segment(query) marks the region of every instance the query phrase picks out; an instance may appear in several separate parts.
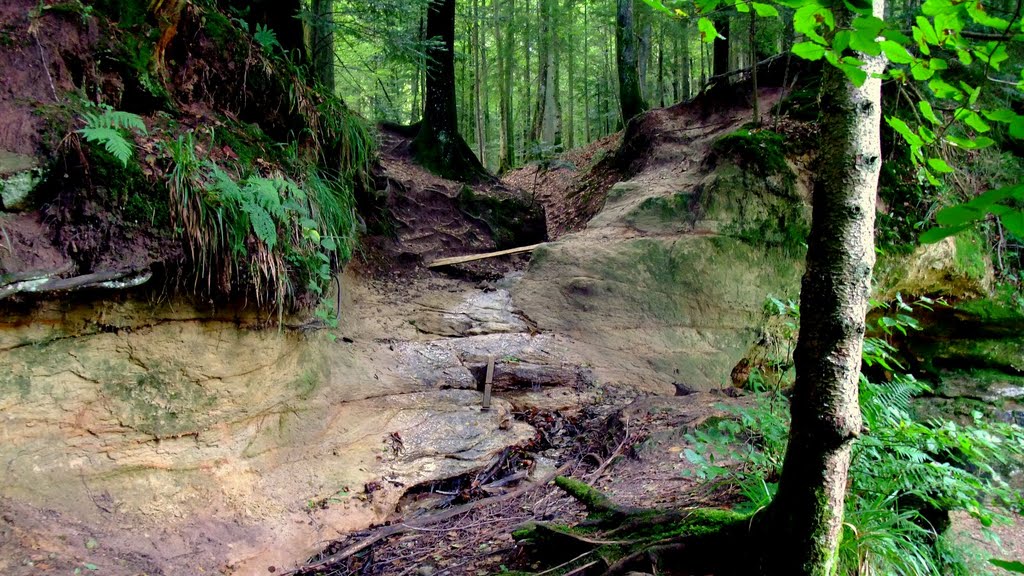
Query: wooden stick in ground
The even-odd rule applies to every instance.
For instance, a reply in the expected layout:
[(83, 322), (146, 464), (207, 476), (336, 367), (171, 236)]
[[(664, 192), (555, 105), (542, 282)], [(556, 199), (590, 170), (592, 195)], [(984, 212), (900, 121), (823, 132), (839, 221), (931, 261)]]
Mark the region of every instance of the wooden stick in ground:
[(540, 244), (525, 246), (493, 252), (480, 254), (444, 258), (433, 261), (427, 264), (427, 268), (431, 268), (468, 262), (507, 255), (530, 252), (542, 245)]
[(547, 484), (566, 471), (572, 465), (567, 463), (545, 477), (539, 482), (522, 487), (502, 495), (486, 498), (442, 511), (422, 518), (413, 525), (405, 523), (401, 524), (395, 524), (378, 529), (375, 533), (329, 557), (300, 567), (282, 574), (286, 576), (297, 574), (331, 565), (346, 559), (382, 540), (390, 536), (431, 525), (471, 511), (476, 508), (509, 500), (531, 491)]
[(491, 406), (491, 398), (494, 369), (494, 359), (493, 355), (489, 355), (488, 360), (485, 379), (482, 407), (482, 411), (489, 411)]

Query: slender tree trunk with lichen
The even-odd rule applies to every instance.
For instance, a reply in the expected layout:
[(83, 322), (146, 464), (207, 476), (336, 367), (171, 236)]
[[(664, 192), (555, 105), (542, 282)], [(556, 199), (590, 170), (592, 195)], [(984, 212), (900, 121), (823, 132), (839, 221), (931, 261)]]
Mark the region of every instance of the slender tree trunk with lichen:
[[(885, 58), (862, 55), (869, 78), (862, 86), (854, 86), (838, 68), (825, 66), (821, 90), (821, 146), (819, 150), (813, 192), (812, 226), (808, 243), (807, 266), (802, 285), (800, 332), (795, 354), (796, 380), (791, 406), (792, 426), (777, 497), (760, 521), (764, 544), (762, 573), (777, 576), (827, 576), (833, 574), (842, 530), (845, 494), (852, 446), (862, 427), (858, 390), (862, 345), (872, 271), (875, 259), (873, 236), (878, 177), (881, 164), (880, 138), (881, 80), (870, 76), (884, 70)], [(837, 26), (848, 24), (854, 15), (837, 7)], [(882, 18), (883, 1), (876, 0), (873, 5), (875, 16)]]

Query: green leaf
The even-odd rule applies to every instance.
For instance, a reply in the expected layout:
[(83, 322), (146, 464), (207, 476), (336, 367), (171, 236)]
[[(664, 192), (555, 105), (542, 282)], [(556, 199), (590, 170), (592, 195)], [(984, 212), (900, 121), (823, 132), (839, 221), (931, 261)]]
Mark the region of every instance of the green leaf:
[(983, 121), (979, 114), (973, 111), (967, 111), (967, 113), (962, 115), (961, 120), (976, 131), (981, 133), (988, 132), (990, 129), (989, 125)]
[(712, 21), (705, 17), (703, 17), (698, 20), (698, 29), (701, 35), (701, 40), (706, 43), (712, 42), (717, 38), (725, 38), (719, 34)]
[(814, 61), (820, 60), (825, 55), (826, 51), (825, 47), (813, 42), (798, 42), (792, 48), (793, 55), (809, 60)]
[(984, 111), (983, 114), (987, 119), (994, 122), (1007, 123), (1011, 122), (1019, 117), (1016, 113), (1009, 109), (1006, 108), (993, 111)]
[(901, 119), (894, 117), (887, 117), (886, 122), (910, 144), (919, 146), (923, 144), (921, 138), (911, 130), (907, 124)]
[(934, 124), (939, 125), (943, 123), (935, 114), (931, 104), (926, 100), (922, 100), (918, 102), (918, 107), (925, 119)]
[(930, 21), (923, 16), (917, 16), (916, 19), (917, 26), (922, 32), (925, 41), (936, 46), (939, 42), (935, 29)]
[(921, 7), (922, 12), (926, 15), (931, 16), (936, 16), (940, 14), (952, 13), (958, 11), (958, 7), (949, 0), (927, 0)]
[(271, 250), (276, 246), (277, 240), (277, 229), (274, 221), (266, 210), (256, 204), (248, 203), (243, 206), (243, 210), (249, 214), (251, 226), (253, 231), (260, 240)]
[(994, 565), (1007, 571), (1024, 574), (1024, 563), (1017, 561), (1011, 561), (996, 559), (990, 559), (989, 562)]
[(962, 91), (954, 86), (940, 79), (936, 78), (931, 80), (928, 85), (937, 98), (942, 99), (948, 99), (960, 101), (965, 97)]
[(831, 47), (833, 51), (840, 55), (846, 48), (850, 46), (851, 36), (851, 32), (847, 30), (841, 30), (835, 34)]
[(922, 61), (919, 61), (911, 67), (911, 74), (914, 79), (920, 81), (924, 81), (934, 77), (935, 71), (929, 68), (926, 63)]
[(127, 166), (128, 162), (132, 157), (133, 153), (132, 145), (123, 137), (117, 129), (109, 127), (100, 127), (87, 126), (87, 127), (76, 131), (90, 142), (101, 144), (108, 153), (109, 153), (124, 166)]
[(927, 162), (930, 167), (937, 172), (942, 173), (951, 173), (955, 171), (942, 159), (938, 158), (929, 158)]
[(905, 47), (892, 40), (884, 40), (880, 42), (880, 47), (890, 61), (899, 64), (909, 64), (914, 61), (914, 57), (909, 53)]
[(1009, 128), (1009, 135), (1013, 138), (1020, 139), (1024, 139), (1024, 118), (1019, 118), (1010, 123)]
[(955, 235), (968, 228), (970, 225), (963, 225), (952, 228), (942, 228), (940, 227), (932, 228), (924, 232), (919, 238), (919, 242), (923, 244), (932, 244), (951, 236)]
[(757, 15), (761, 17), (779, 17), (779, 12), (773, 5), (756, 2), (752, 2), (751, 5)]
[(936, 215), (936, 221), (940, 226), (953, 227), (975, 222), (984, 218), (985, 213), (967, 204), (960, 204), (942, 209)]
[(869, 76), (864, 70), (857, 66), (846, 64), (840, 64), (840, 68), (851, 82), (856, 86), (862, 86)]
[(1000, 220), (1005, 228), (1016, 236), (1020, 238), (1024, 239), (1024, 211), (1018, 210), (1001, 216)]

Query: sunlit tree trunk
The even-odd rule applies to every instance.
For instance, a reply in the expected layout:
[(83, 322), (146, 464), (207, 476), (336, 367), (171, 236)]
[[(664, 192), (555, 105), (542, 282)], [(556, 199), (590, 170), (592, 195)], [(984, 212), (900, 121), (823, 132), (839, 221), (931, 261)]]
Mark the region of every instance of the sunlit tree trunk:
[(639, 59), (637, 38), (634, 29), (634, 0), (617, 0), (617, 13), (615, 33), (619, 88), (620, 106), (622, 117), (624, 123), (646, 110), (646, 106), (642, 94), (638, 67)]
[[(880, 165), (881, 80), (870, 76), (885, 69), (884, 57), (859, 56), (867, 62), (868, 81), (861, 87), (853, 86), (841, 70), (825, 65), (821, 88), (821, 138), (814, 175), (812, 225), (808, 243), (807, 266), (802, 285), (800, 331), (795, 353), (796, 379), (791, 405), (792, 427), (778, 492), (763, 520), (765, 573), (777, 576), (828, 576), (833, 574), (842, 529), (845, 493), (852, 446), (862, 427), (858, 390), (862, 346), (873, 265), (875, 261), (873, 236), (877, 187)], [(853, 16), (847, 9), (836, 7), (837, 27), (849, 26)], [(882, 18), (883, 1), (873, 2), (874, 14)]]

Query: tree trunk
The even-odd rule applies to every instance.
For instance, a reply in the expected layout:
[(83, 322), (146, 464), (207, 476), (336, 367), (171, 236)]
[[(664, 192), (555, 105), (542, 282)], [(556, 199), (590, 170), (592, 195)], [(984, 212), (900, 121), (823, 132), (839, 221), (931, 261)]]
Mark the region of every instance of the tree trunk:
[(691, 95), (691, 77), (692, 73), (691, 66), (690, 43), (689, 24), (684, 24), (682, 30), (682, 38), (681, 42), (683, 47), (683, 59), (682, 82), (680, 88), (682, 93), (681, 100), (688, 100)]
[(591, 114), (590, 101), (589, 78), (589, 37), (588, 2), (584, 1), (583, 7), (584, 11), (584, 67), (583, 71), (584, 121), (584, 138), (585, 144), (591, 143)]
[(312, 76), (315, 82), (327, 89), (330, 94), (334, 94), (335, 88), (334, 20), (333, 12), (333, 0), (312, 0), (311, 7), (313, 21), (310, 26), (310, 57)]
[(658, 65), (656, 94), (660, 107), (664, 108), (666, 104), (665, 101), (665, 89), (664, 66), (664, 54), (665, 36), (664, 21), (659, 26), (658, 56), (657, 61)]
[(570, 47), (566, 56), (568, 60), (567, 65), (568, 77), (567, 81), (568, 107), (565, 124), (565, 150), (571, 150), (575, 145), (575, 100), (574, 96), (575, 72), (575, 50), (572, 49), (575, 38), (572, 34), (575, 23), (575, 0), (565, 0), (565, 12), (568, 16), (568, 24), (562, 28), (568, 32), (564, 43)]
[(652, 54), (653, 15), (647, 4), (642, 2), (637, 6), (634, 1), (634, 12), (637, 20), (636, 27), (639, 31), (638, 39), (639, 41), (637, 59), (637, 65), (639, 76), (639, 82), (641, 94), (645, 102), (650, 100), (650, 94), (648, 78), (649, 66)]
[(303, 22), (298, 18), (303, 3), (299, 0), (225, 0), (222, 5), (233, 7), (246, 14), (245, 18), (250, 30), (255, 30), (257, 25), (262, 25), (274, 31), (277, 39), (283, 50), (296, 62), (306, 62), (305, 40)]
[[(813, 214), (806, 269), (802, 285), (800, 331), (795, 354), (796, 378), (791, 408), (792, 426), (778, 493), (763, 521), (765, 574), (829, 576), (833, 573), (842, 528), (845, 492), (852, 445), (862, 426), (858, 395), (862, 345), (874, 257), (873, 235), (880, 155), (881, 80), (870, 76), (884, 71), (885, 57), (858, 56), (866, 61), (869, 80), (860, 88), (852, 85), (840, 69), (825, 65), (821, 88), (821, 135), (813, 191)], [(836, 7), (837, 28), (848, 26), (854, 16), (848, 10)], [(875, 16), (882, 18), (883, 2), (878, 0), (873, 5)]]
[(751, 64), (750, 63), (752, 88), (752, 101), (753, 115), (752, 120), (755, 125), (760, 125), (760, 105), (758, 97), (758, 58), (756, 48), (756, 15), (755, 10), (751, 9), (749, 13), (749, 44)]
[(713, 42), (713, 53), (712, 76), (717, 76), (725, 74), (729, 72), (730, 56), (729, 41), (730, 31), (730, 19), (728, 15), (724, 15), (717, 18), (714, 22), (716, 28), (720, 36), (715, 38)]
[(559, 144), (560, 134), (556, 76), (557, 72), (554, 9), (555, 0), (540, 0), (539, 5), (541, 22), (538, 85), (537, 98), (530, 136), (530, 144), (533, 149), (531, 157), (540, 157), (551, 147)]
[(617, 0), (617, 18), (615, 31), (620, 103), (623, 124), (646, 110), (646, 106), (641, 91), (640, 81), (637, 39), (634, 29), (634, 0)]
[[(498, 52), (499, 78), (499, 85), (500, 144), (498, 173), (502, 174), (511, 169), (514, 164), (514, 126), (512, 110), (512, 93), (514, 54), (514, 19), (515, 9), (513, 0), (493, 0), (495, 13), (495, 33)], [(503, 1), (507, 4), (507, 12), (504, 23), (506, 32), (502, 36), (502, 25), (499, 7)]]
[(430, 0), (427, 17), (427, 37), (436, 40), (427, 48), (426, 95), (423, 119), (418, 133), (412, 144), (413, 151), (419, 162), (443, 176), (460, 180), (476, 180), (487, 177), (486, 172), (463, 139), (458, 130), (454, 60), (455, 0)]
[(475, 115), (475, 131), (477, 150), (477, 155), (481, 163), (486, 166), (486, 129), (484, 116), (486, 107), (484, 97), (486, 93), (485, 82), (485, 61), (486, 55), (481, 32), (479, 8), (479, 0), (473, 0), (473, 29), (474, 89)]

